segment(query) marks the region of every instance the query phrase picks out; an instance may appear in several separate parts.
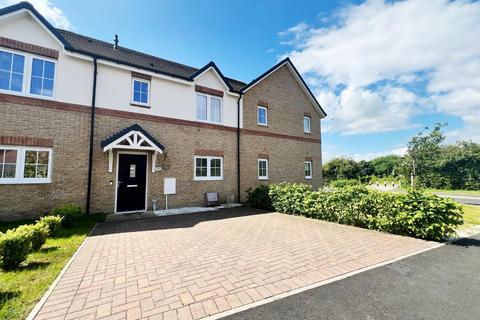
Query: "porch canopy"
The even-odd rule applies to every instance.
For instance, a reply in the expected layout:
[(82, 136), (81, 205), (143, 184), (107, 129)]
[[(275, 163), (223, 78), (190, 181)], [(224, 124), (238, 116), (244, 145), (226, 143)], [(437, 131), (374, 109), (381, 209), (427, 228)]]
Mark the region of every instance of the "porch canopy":
[(156, 159), (158, 154), (162, 154), (165, 149), (163, 145), (159, 142), (138, 124), (134, 124), (110, 136), (101, 142), (101, 146), (104, 152), (108, 152), (109, 156), (109, 172), (113, 172), (113, 153), (114, 149), (118, 149), (136, 151), (152, 151), (152, 172), (155, 172)]

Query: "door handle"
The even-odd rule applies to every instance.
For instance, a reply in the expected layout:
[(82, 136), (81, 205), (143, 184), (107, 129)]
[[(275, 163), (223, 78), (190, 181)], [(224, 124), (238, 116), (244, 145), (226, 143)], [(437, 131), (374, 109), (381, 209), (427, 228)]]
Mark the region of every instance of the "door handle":
[(127, 185), (128, 188), (137, 187), (139, 186), (136, 184), (134, 185)]

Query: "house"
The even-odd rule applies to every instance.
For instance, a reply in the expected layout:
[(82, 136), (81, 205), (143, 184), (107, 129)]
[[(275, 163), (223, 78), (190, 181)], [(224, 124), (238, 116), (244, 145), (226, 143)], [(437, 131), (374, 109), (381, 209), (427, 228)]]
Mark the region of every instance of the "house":
[(175, 194), (168, 196), (169, 207), (204, 205), (205, 192), (219, 192), (222, 201), (245, 201), (247, 189), (261, 184), (285, 181), (309, 183), (315, 187), (322, 185), (320, 121), (326, 114), (290, 60), (283, 60), (248, 84), (226, 77), (213, 61), (198, 69), (125, 48), (119, 44), (118, 37), (110, 43), (55, 28), (26, 1), (0, 10), (0, 219), (12, 219), (41, 214), (60, 204), (77, 203), (88, 212), (124, 212), (150, 210), (155, 199), (159, 209), (165, 206), (164, 186), (165, 178), (175, 178)]

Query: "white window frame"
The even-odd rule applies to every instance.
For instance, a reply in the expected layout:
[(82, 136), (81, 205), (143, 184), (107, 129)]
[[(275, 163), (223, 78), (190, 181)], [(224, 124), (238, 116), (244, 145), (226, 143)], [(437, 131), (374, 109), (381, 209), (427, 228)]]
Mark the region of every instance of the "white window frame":
[(310, 175), (305, 175), (305, 179), (313, 179), (313, 165), (312, 161), (308, 160), (304, 162), (304, 172), (305, 170), (305, 165), (308, 164), (310, 168)]
[(0, 89), (0, 92), (3, 93), (18, 95), (25, 95), (25, 93), (30, 91), (26, 91), (26, 87), (27, 83), (26, 78), (30, 78), (31, 74), (29, 77), (27, 74), (28, 67), (29, 61), (29, 56), (24, 53), (12, 50), (10, 50), (2, 47), (1, 46), (0, 51), (7, 52), (7, 53), (19, 55), (24, 57), (23, 79), (22, 82), (22, 91), (14, 91), (10, 90)]
[[(204, 122), (214, 124), (223, 124), (223, 98), (218, 96), (195, 92), (196, 93), (195, 98), (195, 117), (196, 121)], [(197, 101), (196, 97), (198, 96), (202, 96), (206, 97), (207, 103), (207, 111), (206, 109), (207, 114), (207, 118), (206, 120), (197, 118)], [(211, 119), (211, 99), (214, 98), (220, 100), (220, 120), (219, 122), (213, 121)]]
[[(139, 78), (133, 77), (132, 76), (131, 85), (131, 104), (135, 105), (150, 106), (150, 102), (151, 86), (151, 81)], [(148, 86), (148, 92), (147, 99), (147, 103), (139, 102), (135, 101), (134, 98), (134, 82), (137, 81), (141, 83), (146, 83)]]
[[(28, 83), (27, 81), (28, 87), (28, 95), (35, 97), (38, 97), (44, 99), (54, 99), (55, 97), (56, 88), (57, 80), (57, 60), (42, 56), (33, 54), (30, 54), (29, 60), (28, 63)], [(52, 96), (48, 96), (44, 95), (31, 93), (31, 84), (33, 65), (33, 60), (34, 58), (40, 60), (42, 60), (50, 62), (54, 64), (54, 76), (53, 81)]]
[[(6, 52), (23, 56), (25, 60), (24, 61), (23, 80), (22, 87), (22, 91), (13, 91), (0, 89), (0, 93), (5, 93), (10, 95), (25, 96), (33, 97), (48, 100), (54, 100), (56, 95), (56, 91), (58, 71), (58, 62), (57, 60), (39, 55), (28, 53), (21, 51), (14, 50), (1, 47), (0, 50)], [(31, 74), (32, 70), (33, 58), (35, 58), (51, 62), (55, 65), (54, 69), (53, 90), (52, 96), (47, 96), (30, 93), (31, 85)]]
[[(269, 159), (263, 158), (259, 158), (257, 161), (257, 171), (258, 179), (261, 180), (268, 180), (269, 178)], [(261, 176), (260, 173), (260, 162), (265, 162), (266, 164), (266, 174), (265, 176)]]
[[(52, 172), (53, 152), (53, 148), (39, 147), (17, 146), (5, 145), (0, 145), (0, 149), (17, 150), (17, 160), (16, 165), (15, 178), (0, 178), (0, 184), (42, 184), (51, 183)], [(48, 168), (47, 178), (24, 178), (25, 161), (25, 157), (26, 151), (49, 151)]]
[[(261, 106), (257, 106), (257, 124), (261, 126), (268, 126), (268, 108)], [(260, 110), (265, 110), (265, 123), (261, 123), (260, 120)]]
[[(309, 116), (304, 116), (303, 119), (304, 119), (303, 121), (304, 133), (311, 133), (311, 117)], [(306, 118), (308, 121), (308, 128), (309, 129), (305, 128), (305, 122)]]
[[(194, 173), (193, 171), (195, 181), (208, 181), (219, 180), (223, 180), (223, 157), (211, 156), (194, 156)], [(207, 176), (204, 177), (200, 176), (201, 177), (196, 176), (196, 171), (197, 167), (196, 165), (197, 159), (207, 159)], [(221, 175), (217, 177), (218, 176), (211, 176), (211, 160), (215, 160), (213, 159), (219, 159), (220, 163)]]

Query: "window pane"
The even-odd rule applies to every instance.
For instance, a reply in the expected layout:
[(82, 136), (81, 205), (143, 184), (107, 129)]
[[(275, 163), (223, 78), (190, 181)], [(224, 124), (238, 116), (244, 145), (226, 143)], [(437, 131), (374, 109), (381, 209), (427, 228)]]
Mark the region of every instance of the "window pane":
[(25, 154), (25, 163), (28, 164), (36, 164), (37, 162), (37, 151), (26, 151)]
[(25, 165), (24, 170), (24, 178), (35, 178), (36, 174), (36, 165)]
[(9, 90), (10, 74), (9, 72), (4, 71), (0, 71), (0, 89), (7, 90)]
[(305, 132), (309, 132), (310, 130), (310, 118), (306, 117), (304, 117), (304, 130)]
[(18, 55), (14, 55), (13, 60), (13, 66), (12, 71), (23, 75), (24, 65), (24, 56)]
[(140, 102), (140, 92), (138, 91), (134, 91), (133, 100), (135, 102)]
[(6, 52), (0, 51), (0, 70), (9, 71), (11, 71), (12, 58), (12, 54)]
[(219, 159), (211, 159), (210, 164), (210, 175), (213, 177), (220, 177), (221, 175), (221, 160)]
[(197, 158), (196, 161), (196, 176), (199, 177), (206, 177), (207, 175), (207, 159), (205, 158)]
[(3, 174), (3, 178), (15, 178), (16, 166), (15, 164), (6, 164), (4, 165)]
[(30, 91), (32, 94), (36, 94), (40, 95), (42, 92), (42, 79), (37, 77), (32, 77), (31, 80), (31, 84)]
[(44, 79), (43, 82), (43, 86), (42, 95), (47, 96), (53, 96), (53, 80), (48, 79)]
[[(5, 163), (14, 164), (17, 162), (17, 151), (15, 150), (5, 150)], [(0, 159), (3, 159), (3, 158), (0, 152)], [(1, 163), (1, 160), (0, 161)]]
[(37, 167), (37, 171), (36, 178), (47, 178), (48, 174), (48, 166), (46, 165), (38, 165)]
[(48, 164), (49, 152), (47, 151), (39, 151), (38, 154), (38, 164), (42, 164), (46, 165)]
[(43, 76), (48, 79), (54, 79), (54, 75), (55, 65), (54, 63), (47, 61), (45, 61), (44, 71), (44, 75)]
[(10, 90), (20, 92), (22, 91), (23, 79), (23, 75), (21, 74), (16, 73), (12, 73), (11, 84)]
[(207, 120), (207, 97), (202, 95), (197, 95), (197, 103), (196, 118), (200, 120)]
[(44, 61), (39, 59), (34, 58), (32, 64), (32, 76), (41, 77), (43, 77), (43, 67)]
[(148, 83), (142, 82), (141, 85), (141, 91), (144, 93), (148, 93)]
[(146, 93), (141, 93), (141, 102), (146, 104), (147, 102), (148, 104), (148, 94)]
[(305, 162), (305, 176), (309, 177), (310, 176), (312, 175), (311, 170), (311, 163), (309, 162)]
[(221, 122), (221, 100), (217, 98), (213, 98), (213, 96), (210, 101), (211, 105), (210, 106), (210, 120), (214, 122)]
[(266, 124), (266, 109), (262, 108), (258, 108), (258, 122), (261, 124)]
[(134, 88), (132, 89), (135, 91), (140, 91), (140, 82), (136, 80), (134, 80), (133, 83)]

